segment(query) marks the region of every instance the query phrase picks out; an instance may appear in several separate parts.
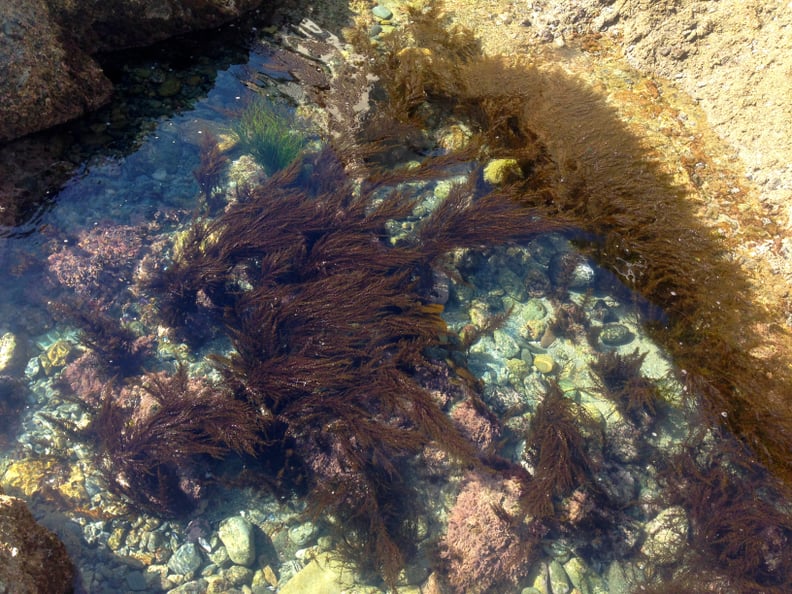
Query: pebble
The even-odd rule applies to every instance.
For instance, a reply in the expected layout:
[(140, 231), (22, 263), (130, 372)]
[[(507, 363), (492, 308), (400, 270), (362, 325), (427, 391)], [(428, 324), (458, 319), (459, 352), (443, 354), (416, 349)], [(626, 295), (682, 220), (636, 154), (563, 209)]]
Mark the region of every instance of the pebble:
[(11, 373), (14, 361), (19, 359), (20, 348), (19, 350), (16, 336), (10, 332), (6, 332), (0, 339), (0, 373)]
[(169, 594), (206, 594), (208, 589), (208, 581), (202, 578), (201, 579), (187, 582), (171, 590)]
[(373, 15), (378, 18), (384, 20), (390, 20), (393, 15), (392, 11), (386, 7), (382, 5), (376, 5), (372, 10)]
[(550, 591), (554, 594), (569, 594), (571, 587), (567, 574), (562, 565), (556, 560), (552, 560), (548, 566), (548, 582), (550, 587)]
[(40, 374), (42, 370), (42, 366), (40, 361), (38, 357), (34, 357), (29, 360), (25, 368), (24, 373), (26, 377), (30, 380), (35, 379)]
[(541, 353), (535, 355), (533, 359), (533, 364), (537, 370), (544, 374), (551, 374), (555, 367), (555, 362), (551, 356), (547, 354)]
[[(564, 569), (571, 584), (582, 594), (591, 594), (595, 589), (599, 591), (605, 591), (601, 583), (603, 581), (596, 576), (592, 576), (590, 569), (579, 557), (573, 557), (564, 564)], [(595, 588), (591, 582), (598, 582), (599, 588)]]
[(192, 576), (193, 573), (198, 570), (202, 563), (202, 558), (197, 546), (191, 541), (180, 546), (174, 553), (168, 562), (168, 566), (171, 571), (176, 574), (188, 576)]
[(498, 283), (515, 302), (524, 302), (527, 298), (527, 293), (524, 282), (519, 276), (509, 269), (505, 269), (501, 271), (498, 279)]
[(254, 573), (252, 570), (246, 567), (236, 565), (229, 568), (223, 572), (223, 577), (234, 586), (240, 586), (243, 584), (248, 584), (252, 581)]
[(240, 516), (232, 516), (221, 523), (217, 534), (224, 545), (231, 560), (236, 564), (246, 566), (252, 564), (255, 559), (256, 555), (252, 524), (247, 520)]
[(600, 339), (602, 343), (608, 346), (621, 346), (630, 343), (635, 337), (625, 325), (613, 323), (615, 324), (606, 324), (602, 329), (600, 333)]
[(305, 547), (311, 542), (316, 532), (316, 526), (310, 522), (305, 522), (307, 523), (300, 524), (289, 529), (289, 538), (297, 547)]

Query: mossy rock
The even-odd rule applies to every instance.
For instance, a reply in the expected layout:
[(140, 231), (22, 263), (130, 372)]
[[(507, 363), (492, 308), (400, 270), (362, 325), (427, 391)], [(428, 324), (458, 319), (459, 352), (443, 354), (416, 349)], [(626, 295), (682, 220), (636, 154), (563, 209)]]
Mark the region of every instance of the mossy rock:
[(493, 159), (484, 167), (483, 174), (484, 181), (492, 185), (499, 185), (523, 178), (523, 173), (518, 163), (515, 159)]

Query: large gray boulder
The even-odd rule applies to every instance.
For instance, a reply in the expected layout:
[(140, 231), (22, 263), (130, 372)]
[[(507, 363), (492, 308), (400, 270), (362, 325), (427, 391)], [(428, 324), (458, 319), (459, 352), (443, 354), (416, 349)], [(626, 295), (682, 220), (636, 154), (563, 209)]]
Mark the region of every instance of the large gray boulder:
[(264, 0), (27, 0), (23, 2), (0, 2), (0, 142), (5, 141), (70, 120), (105, 103), (111, 95), (112, 85), (91, 56), (97, 52), (147, 45), (177, 34), (219, 26), (259, 6)]

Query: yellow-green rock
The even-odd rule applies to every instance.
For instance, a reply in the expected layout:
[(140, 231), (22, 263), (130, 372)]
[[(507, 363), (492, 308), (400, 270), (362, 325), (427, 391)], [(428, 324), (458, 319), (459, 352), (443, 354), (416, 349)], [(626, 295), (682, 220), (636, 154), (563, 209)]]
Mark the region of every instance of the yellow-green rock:
[(509, 373), (513, 378), (522, 380), (527, 374), (528, 372), (528, 363), (521, 359), (514, 358), (506, 360), (506, 366)]
[(533, 363), (537, 370), (544, 374), (548, 374), (552, 373), (555, 367), (555, 363), (553, 359), (550, 355), (542, 353), (534, 356)]
[(65, 366), (69, 357), (75, 348), (73, 344), (65, 340), (58, 340), (50, 346), (40, 358), (41, 363), (44, 370), (47, 375), (51, 375), (56, 370)]
[(335, 560), (328, 553), (319, 553), (300, 571), (295, 575), (279, 590), (280, 594), (339, 594), (353, 587), (352, 571), (340, 562)]
[(499, 185), (510, 181), (514, 181), (523, 177), (522, 171), (518, 163), (515, 159), (493, 159), (484, 167), (483, 174), (484, 181), (492, 185)]
[(53, 472), (54, 462), (53, 458), (44, 460), (24, 460), (16, 461), (9, 465), (2, 477), (0, 483), (6, 491), (16, 495), (20, 492), (26, 496), (30, 496), (38, 490), (40, 485), (45, 479), (49, 475)]

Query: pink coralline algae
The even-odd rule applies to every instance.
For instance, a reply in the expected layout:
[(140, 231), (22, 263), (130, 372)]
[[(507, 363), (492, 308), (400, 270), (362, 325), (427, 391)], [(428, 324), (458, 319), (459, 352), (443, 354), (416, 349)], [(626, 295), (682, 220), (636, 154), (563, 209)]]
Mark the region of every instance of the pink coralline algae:
[(484, 405), (477, 407), (472, 400), (468, 399), (458, 404), (451, 413), (452, 419), (463, 434), (475, 444), (482, 452), (489, 452), (500, 436), (500, 428), (496, 420), (485, 410)]
[(448, 529), (443, 545), (443, 556), (446, 561), (448, 582), (454, 593), (479, 594), (499, 591), (499, 588), (516, 585), (529, 571), (537, 545), (544, 531), (542, 525), (521, 514), (519, 502), (525, 485), (515, 478), (499, 478), (473, 474), (468, 476), (449, 515)]
[(88, 231), (82, 232), (76, 245), (67, 244), (49, 256), (48, 260), (50, 269), (60, 283), (73, 289), (80, 295), (96, 297), (100, 296), (109, 297), (116, 293), (117, 284), (130, 281), (143, 244), (141, 229), (132, 226), (116, 225), (114, 226), (99, 226)]
[(107, 381), (103, 376), (101, 363), (93, 352), (86, 352), (63, 369), (60, 380), (83, 402), (92, 407), (100, 405), (102, 391)]

